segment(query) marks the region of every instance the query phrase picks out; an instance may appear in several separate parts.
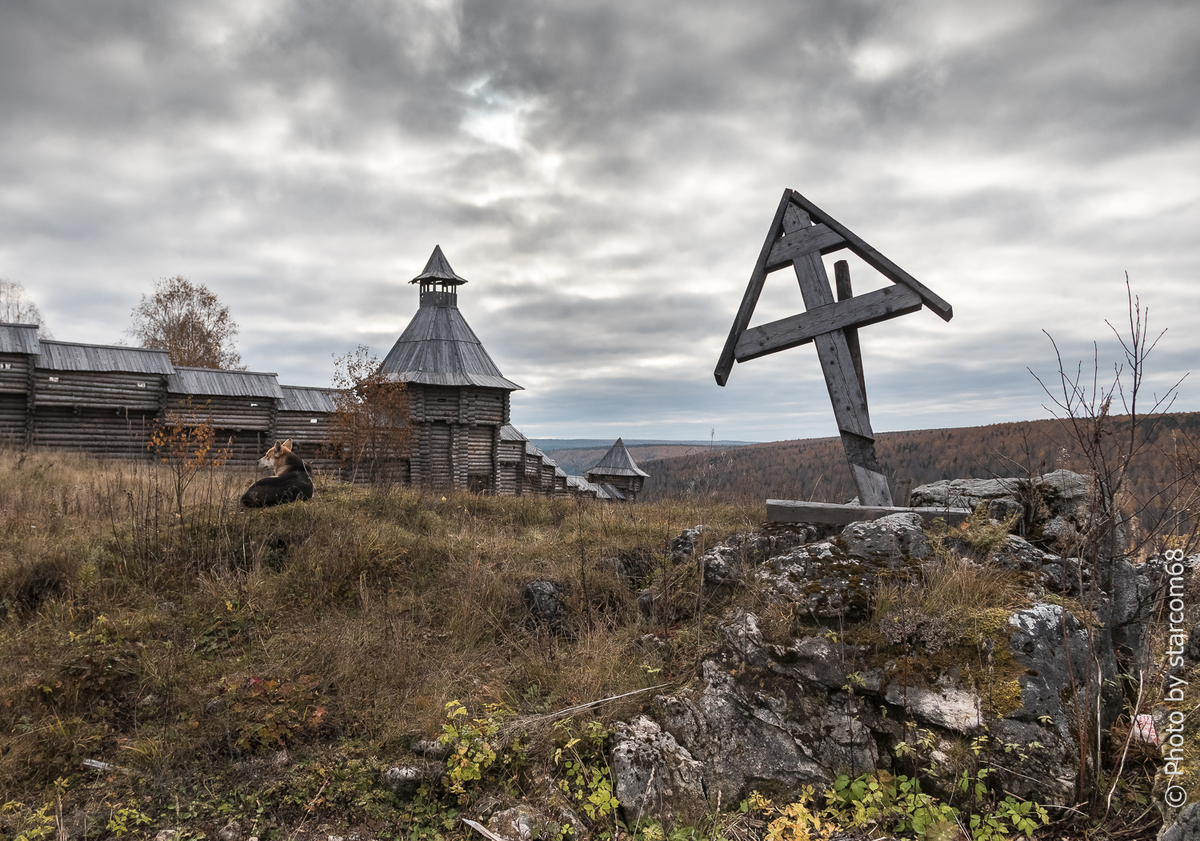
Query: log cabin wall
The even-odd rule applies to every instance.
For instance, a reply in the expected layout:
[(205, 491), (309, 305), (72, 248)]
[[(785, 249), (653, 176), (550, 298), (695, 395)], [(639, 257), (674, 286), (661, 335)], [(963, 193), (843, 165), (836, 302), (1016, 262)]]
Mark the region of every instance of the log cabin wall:
[(123, 458), (148, 458), (147, 443), (155, 420), (163, 403), (170, 364), (166, 352), (149, 349), (94, 345), (42, 340), (33, 363), (32, 392), (33, 408), (28, 439), (32, 445), (82, 450), (104, 456)]
[(24, 446), (29, 443), (33, 409), (35, 360), (39, 351), (36, 325), (0, 323), (0, 443), (12, 446)]
[(327, 441), (331, 417), (336, 408), (332, 389), (281, 385), (283, 396), (276, 413), (274, 437), (279, 440), (292, 439), (293, 451), (305, 461), (313, 471), (341, 476), (342, 470), (341, 460), (335, 454), (328, 451)]
[(284, 395), (274, 373), (266, 373), (183, 367), (176, 367), (168, 378), (165, 411), (194, 416), (200, 420), (210, 420), (214, 428), (217, 446), (228, 449), (227, 463), (231, 465), (253, 467), (274, 442), (277, 404), (283, 401)]
[[(299, 454), (317, 470), (335, 471), (351, 481), (366, 482), (366, 475), (347, 475), (333, 455), (321, 451), (334, 407), (330, 389), (278, 385), (276, 374), (172, 367), (164, 351), (36, 341), (36, 325), (0, 325), (0, 440), (81, 448), (105, 454), (144, 457), (152, 423), (172, 412), (190, 412), (199, 419), (212, 418), (218, 446), (228, 446), (231, 465), (254, 465), (274, 440), (291, 438)], [(574, 493), (607, 498), (609, 493), (597, 484), (570, 476), (510, 425), (511, 393), (521, 387), (503, 376), (458, 310), (459, 287), (467, 281), (456, 275), (436, 246), (424, 271), (411, 282), (420, 284), (420, 307), (382, 364), (382, 371), (408, 384), (413, 447), (409, 458), (395, 458), (388, 466), (392, 481), (437, 491), (468, 490), (508, 495)]]
[(495, 492), (501, 495), (521, 495), (524, 483), (524, 463), (527, 438), (510, 424), (506, 424), (499, 429), (497, 444), (497, 476)]

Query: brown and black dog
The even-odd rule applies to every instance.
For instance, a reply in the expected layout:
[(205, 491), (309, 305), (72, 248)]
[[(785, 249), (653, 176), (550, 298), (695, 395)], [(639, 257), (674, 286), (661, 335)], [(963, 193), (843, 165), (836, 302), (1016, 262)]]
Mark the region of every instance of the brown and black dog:
[(293, 443), (291, 439), (282, 442), (276, 441), (259, 462), (259, 466), (273, 470), (275, 475), (258, 480), (246, 491), (240, 500), (243, 506), (252, 508), (273, 506), (312, 498), (314, 489), (309, 468), (292, 450)]

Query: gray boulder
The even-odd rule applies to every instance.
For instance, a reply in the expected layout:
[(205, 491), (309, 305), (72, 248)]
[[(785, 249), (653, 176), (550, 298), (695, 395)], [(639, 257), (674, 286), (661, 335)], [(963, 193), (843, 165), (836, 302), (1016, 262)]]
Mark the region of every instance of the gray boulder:
[(567, 591), (563, 586), (554, 581), (538, 579), (529, 582), (523, 587), (522, 596), (528, 613), (527, 624), (532, 630), (544, 630), (554, 634), (564, 633), (567, 613), (564, 601)]
[(1158, 835), (1157, 841), (1200, 841), (1200, 804), (1193, 803), (1186, 806), (1176, 814), (1169, 815)]
[(912, 491), (911, 502), (912, 507), (961, 508), (975, 509), (981, 505), (986, 504), (992, 517), (1002, 520), (1014, 514), (1020, 515), (1024, 509), (1023, 503), (1018, 499), (1022, 480), (1013, 478), (999, 479), (963, 479), (943, 480), (919, 486)]
[(621, 804), (627, 824), (631, 824), (647, 814), (669, 822), (677, 817), (690, 818), (707, 812), (701, 764), (667, 732), (651, 719), (641, 715), (631, 723), (618, 723), (610, 765), (615, 783), (615, 795)]
[(435, 781), (445, 766), (439, 767), (427, 763), (420, 765), (399, 765), (391, 767), (384, 771), (382, 775), (383, 787), (402, 800), (409, 800), (415, 795), (422, 784)]
[(573, 838), (584, 838), (587, 834), (587, 829), (573, 812), (565, 808), (559, 808), (557, 815), (533, 808), (525, 803), (497, 812), (488, 819), (487, 829), (506, 841), (535, 841), (560, 837), (564, 829), (569, 829)]
[(922, 560), (932, 554), (923, 530), (920, 516), (913, 513), (899, 513), (885, 516), (876, 520), (851, 523), (842, 530), (841, 539), (849, 556), (867, 559), (877, 559), (887, 561), (899, 558), (903, 559)]
[(1078, 685), (1078, 692), (1090, 691), (1095, 698), (1104, 684), (1112, 685), (1116, 663), (1100, 661), (1102, 668), (1098, 673), (1092, 666), (1093, 649), (1100, 647), (1089, 631), (1072, 614), (1056, 604), (1040, 603), (1028, 609), (1016, 612), (1009, 619), (1011, 652), (1026, 670), (1021, 682), (1020, 706), (1007, 717), (1032, 722), (1049, 720), (1062, 735), (1069, 736), (1072, 728), (1076, 726), (1074, 705), (1064, 705), (1063, 690), (1087, 677), (1088, 685)]
[(679, 536), (671, 540), (669, 544), (669, 549), (674, 560), (678, 562), (693, 554), (697, 540), (709, 527), (701, 524), (692, 528), (683, 530)]
[(784, 699), (771, 693), (756, 691), (742, 692), (728, 671), (711, 659), (701, 664), (701, 677), (677, 696), (661, 696), (656, 699), (666, 728), (703, 768), (704, 789), (715, 806), (717, 796), (725, 804), (736, 803), (755, 789), (768, 784), (797, 792), (806, 784), (817, 784), (823, 788), (833, 777), (813, 760), (786, 727), (788, 705)]

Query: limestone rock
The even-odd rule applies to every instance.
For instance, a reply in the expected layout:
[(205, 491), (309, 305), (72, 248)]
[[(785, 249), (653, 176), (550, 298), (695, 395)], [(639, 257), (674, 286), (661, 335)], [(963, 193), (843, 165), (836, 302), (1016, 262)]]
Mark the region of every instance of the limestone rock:
[(965, 733), (976, 729), (982, 725), (981, 711), (982, 701), (975, 692), (950, 686), (925, 688), (913, 686), (905, 687), (893, 682), (886, 690), (885, 697), (888, 703), (902, 707), (920, 721), (954, 731)]
[(921, 560), (929, 556), (931, 552), (922, 528), (920, 515), (912, 513), (901, 513), (885, 516), (876, 520), (851, 523), (844, 528), (841, 534), (848, 555), (860, 558), (889, 560), (901, 558)]
[(409, 800), (415, 795), (422, 784), (436, 779), (438, 774), (429, 767), (423, 767), (412, 765), (397, 765), (389, 768), (383, 772), (382, 778), (383, 786), (402, 800)]
[(737, 550), (731, 547), (722, 545), (709, 550), (702, 556), (704, 585), (711, 589), (734, 586), (741, 581), (741, 559)]
[(1200, 841), (1200, 804), (1193, 803), (1186, 806), (1171, 820), (1165, 821), (1156, 841)]
[(713, 803), (718, 795), (723, 803), (736, 803), (767, 781), (797, 792), (805, 784), (825, 785), (833, 778), (814, 761), (786, 727), (787, 704), (780, 698), (764, 693), (745, 694), (738, 689), (732, 676), (715, 662), (708, 660), (702, 663), (702, 675), (683, 694), (656, 698), (666, 727), (695, 759), (703, 763), (705, 788)]
[(1021, 479), (954, 479), (939, 481), (919, 486), (912, 491), (911, 507), (958, 507), (974, 509), (983, 504), (988, 505), (991, 516), (1001, 520), (1014, 514), (1020, 515), (1024, 508), (1018, 497)]
[(647, 814), (669, 821), (677, 816), (694, 817), (704, 813), (708, 808), (704, 791), (702, 766), (674, 737), (649, 718), (641, 716), (630, 723), (618, 725), (612, 755), (611, 767), (616, 787), (615, 794), (622, 806), (627, 824), (631, 824)]
[(820, 542), (799, 547), (785, 554), (770, 558), (759, 567), (756, 573), (757, 579), (783, 597), (798, 604), (803, 612), (822, 620), (840, 617), (855, 618), (863, 616), (871, 606), (876, 579), (881, 572), (904, 570), (906, 560), (900, 555), (864, 558), (851, 556), (832, 542)]
[(588, 830), (569, 809), (561, 808), (558, 815), (551, 815), (533, 808), (525, 803), (493, 814), (486, 825), (489, 830), (507, 841), (534, 841), (559, 837), (563, 828), (569, 828), (574, 838), (585, 838)]
[(1057, 732), (1064, 740), (1070, 741), (1072, 731), (1076, 731), (1075, 704), (1071, 702), (1072, 687), (1076, 693), (1088, 692), (1092, 698), (1102, 697), (1102, 725), (1106, 727), (1115, 717), (1122, 701), (1116, 679), (1116, 664), (1110, 650), (1106, 656), (1101, 642), (1070, 613), (1058, 605), (1041, 603), (1009, 617), (1011, 652), (1027, 671), (1020, 679), (1022, 705), (1007, 716), (1015, 720), (1041, 723)]
[(683, 530), (679, 536), (671, 540), (669, 544), (669, 550), (676, 561), (684, 559), (693, 553), (698, 539), (709, 528), (702, 523), (694, 527)]

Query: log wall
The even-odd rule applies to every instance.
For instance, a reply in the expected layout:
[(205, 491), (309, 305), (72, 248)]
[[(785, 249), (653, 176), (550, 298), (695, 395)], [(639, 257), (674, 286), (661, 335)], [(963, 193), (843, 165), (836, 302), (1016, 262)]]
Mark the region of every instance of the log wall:
[[(353, 482), (367, 482), (367, 475), (352, 476), (323, 448), (331, 414), (326, 411), (283, 411), (277, 398), (218, 395), (188, 395), (168, 391), (168, 375), (119, 371), (59, 370), (36, 367), (37, 354), (0, 353), (0, 443), (76, 449), (117, 458), (152, 458), (147, 446), (155, 423), (167, 420), (170, 411), (213, 422), (216, 447), (228, 449), (227, 464), (253, 467), (275, 440), (292, 438), (298, 454), (316, 471), (331, 472)], [(566, 481), (555, 474), (555, 466), (539, 453), (530, 453), (525, 441), (503, 441), (499, 429), (510, 420), (510, 395), (505, 389), (409, 385), (409, 408), (415, 432), (411, 457), (396, 459), (389, 467), (391, 481), (441, 492), (463, 489), (507, 495), (564, 493)]]

